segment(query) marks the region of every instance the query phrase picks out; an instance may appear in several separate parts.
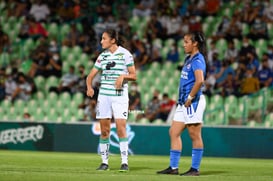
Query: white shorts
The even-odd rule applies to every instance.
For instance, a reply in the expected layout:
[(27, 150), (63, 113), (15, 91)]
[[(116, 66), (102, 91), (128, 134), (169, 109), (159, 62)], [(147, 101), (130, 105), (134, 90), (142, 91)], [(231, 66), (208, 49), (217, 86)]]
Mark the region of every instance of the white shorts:
[(203, 121), (203, 117), (206, 105), (206, 100), (204, 95), (201, 95), (198, 101), (192, 103), (191, 106), (186, 108), (184, 105), (178, 105), (175, 112), (174, 116), (173, 121), (182, 122), (183, 122), (186, 124), (202, 123)]
[(99, 95), (98, 98), (96, 110), (96, 118), (99, 119), (113, 118), (116, 119), (127, 119), (128, 117), (129, 102), (128, 93), (124, 92), (124, 95), (122, 96), (113, 96)]

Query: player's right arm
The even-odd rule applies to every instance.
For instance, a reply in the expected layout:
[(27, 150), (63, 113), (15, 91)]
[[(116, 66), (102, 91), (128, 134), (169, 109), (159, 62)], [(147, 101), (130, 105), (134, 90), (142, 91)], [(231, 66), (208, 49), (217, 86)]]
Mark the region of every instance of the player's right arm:
[(92, 68), (86, 79), (87, 92), (87, 96), (93, 97), (94, 93), (94, 91), (92, 87), (92, 82), (94, 78), (99, 71), (95, 66), (94, 68)]

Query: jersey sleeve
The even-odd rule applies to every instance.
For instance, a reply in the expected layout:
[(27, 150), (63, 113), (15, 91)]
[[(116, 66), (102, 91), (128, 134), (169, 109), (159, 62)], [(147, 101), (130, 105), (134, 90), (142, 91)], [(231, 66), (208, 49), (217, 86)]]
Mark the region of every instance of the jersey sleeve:
[(132, 54), (128, 52), (128, 53), (125, 54), (125, 63), (127, 67), (133, 66), (134, 64), (134, 62)]
[(102, 65), (101, 60), (102, 62), (102, 57), (103, 56), (99, 55), (95, 63), (94, 67), (99, 70), (103, 69), (102, 68)]
[(197, 70), (203, 70), (201, 71), (205, 72), (206, 66), (204, 60), (202, 60), (199, 58), (197, 58), (192, 65), (193, 72)]

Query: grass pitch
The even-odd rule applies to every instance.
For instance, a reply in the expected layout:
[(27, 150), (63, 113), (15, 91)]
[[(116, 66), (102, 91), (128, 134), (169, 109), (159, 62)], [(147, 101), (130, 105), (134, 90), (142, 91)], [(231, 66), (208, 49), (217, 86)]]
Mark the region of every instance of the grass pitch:
[[(178, 180), (223, 181), (237, 180), (244, 181), (266, 181), (273, 180), (273, 160), (267, 159), (248, 159), (226, 158), (218, 158), (204, 157), (201, 166), (201, 176), (197, 177), (185, 177), (170, 175), (157, 175), (155, 172), (167, 167), (169, 162), (169, 156), (147, 156), (135, 155), (129, 157), (129, 163), (130, 171), (126, 173), (117, 172), (120, 166), (120, 155), (110, 155), (109, 166), (110, 164), (110, 171), (95, 171), (101, 161), (100, 156), (96, 154), (80, 153), (46, 152), (24, 151), (8, 151), (0, 150), (0, 180), (3, 181), (56, 181), (129, 181), (161, 181), (170, 180), (174, 181)], [(189, 169), (191, 162), (191, 158), (181, 156), (179, 172), (183, 172)]]

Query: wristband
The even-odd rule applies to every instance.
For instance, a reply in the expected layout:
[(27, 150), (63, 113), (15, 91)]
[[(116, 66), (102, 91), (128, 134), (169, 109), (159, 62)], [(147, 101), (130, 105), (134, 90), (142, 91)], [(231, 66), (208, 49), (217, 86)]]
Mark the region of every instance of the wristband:
[(191, 101), (194, 97), (193, 97), (190, 95), (189, 94), (187, 99)]

